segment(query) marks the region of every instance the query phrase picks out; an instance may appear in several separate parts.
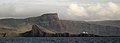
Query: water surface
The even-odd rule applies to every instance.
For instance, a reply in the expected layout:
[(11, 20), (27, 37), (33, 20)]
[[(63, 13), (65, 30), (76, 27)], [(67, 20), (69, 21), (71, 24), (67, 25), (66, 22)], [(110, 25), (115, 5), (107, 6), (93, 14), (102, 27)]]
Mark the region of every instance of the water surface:
[(0, 39), (0, 43), (120, 43), (120, 37), (3, 37), (5, 38), (1, 37)]

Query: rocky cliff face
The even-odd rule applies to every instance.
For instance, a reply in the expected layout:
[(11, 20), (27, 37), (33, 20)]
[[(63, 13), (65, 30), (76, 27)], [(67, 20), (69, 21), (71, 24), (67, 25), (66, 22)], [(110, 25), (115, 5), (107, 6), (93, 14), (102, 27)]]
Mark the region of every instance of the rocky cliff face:
[[(34, 34), (41, 32), (36, 26), (32, 26), (32, 25), (36, 25), (41, 28), (43, 32), (43, 29), (46, 33), (48, 30), (56, 33), (62, 32), (60, 33), (64, 33), (65, 32), (78, 34), (83, 32), (86, 31), (89, 33), (98, 35), (109, 36), (120, 36), (119, 31), (120, 33), (120, 29), (119, 25), (120, 27), (119, 23), (120, 24), (119, 20), (115, 21), (115, 20), (111, 22), (112, 21), (104, 21), (100, 22), (100, 21), (93, 22), (79, 21), (64, 20), (59, 20), (57, 13), (46, 13), (48, 14), (43, 14), (43, 15), (36, 17), (32, 17), (24, 19), (1, 19), (0, 22), (0, 29), (4, 30), (6, 30), (1, 28), (11, 29), (9, 30), (13, 29), (15, 32), (14, 33), (15, 33), (17, 32), (15, 31), (19, 31), (19, 32), (16, 33), (21, 33), (27, 32), (31, 34), (31, 33)], [(15, 30), (16, 28), (17, 30)], [(18, 30), (22, 30), (20, 31)], [(30, 25), (27, 25), (28, 24)], [(20, 28), (21, 27), (23, 28)], [(32, 28), (33, 27), (35, 28)]]
[(44, 14), (41, 16), (29, 18), (26, 19), (28, 23), (40, 25), (41, 26), (54, 31), (54, 30), (58, 32), (60, 32), (61, 28), (61, 26), (57, 13), (47, 13), (49, 14)]
[(22, 36), (29, 37), (27, 36), (32, 37), (41, 37), (49, 35), (50, 36), (49, 34), (55, 34), (55, 32), (53, 32), (43, 27), (37, 25), (33, 25), (32, 28), (32, 30), (28, 31), (25, 32), (20, 35)]
[[(71, 33), (75, 33), (76, 34), (77, 33), (78, 34), (83, 32), (86, 31), (93, 34), (101, 35), (105, 36), (103, 35), (108, 36), (112, 36), (119, 35), (120, 37), (119, 30), (120, 32), (120, 28), (119, 27), (115, 27), (114, 25), (110, 25), (115, 23), (113, 22), (110, 23), (112, 24), (107, 24), (106, 26), (104, 22), (101, 22), (100, 24), (96, 22), (92, 22), (78, 21), (64, 20), (59, 20), (58, 15), (55, 13), (48, 13), (50, 14), (45, 14), (41, 16), (32, 18), (29, 18), (27, 19), (29, 23), (36, 24), (46, 28), (52, 30), (56, 32), (64, 32), (62, 33), (66, 32)], [(118, 26), (120, 25), (118, 23), (120, 22), (114, 22), (118, 24), (114, 24)], [(106, 20), (106, 23), (109, 23), (109, 21), (107, 22)], [(102, 23), (103, 25), (101, 25)]]
[(120, 37), (119, 30), (120, 32), (120, 28), (118, 27), (108, 25), (104, 25), (94, 24), (87, 22), (85, 22), (81, 21), (83, 22), (77, 21), (67, 21), (63, 20), (65, 21), (61, 21), (62, 25), (62, 28), (65, 28), (62, 30), (64, 30), (70, 33), (81, 33), (85, 31), (87, 31), (89, 33), (100, 35), (106, 36), (110, 36), (119, 35)]

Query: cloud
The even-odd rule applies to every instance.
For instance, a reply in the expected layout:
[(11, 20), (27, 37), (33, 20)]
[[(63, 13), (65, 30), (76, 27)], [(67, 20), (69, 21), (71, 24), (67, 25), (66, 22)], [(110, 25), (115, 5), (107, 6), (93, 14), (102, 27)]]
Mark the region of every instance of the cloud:
[(109, 4), (108, 2), (104, 8), (103, 6), (99, 12), (96, 12), (101, 16), (107, 17), (112, 19), (114, 17), (118, 15), (119, 13), (120, 15), (119, 10), (120, 12), (120, 6), (112, 2), (109, 2)]
[(97, 4), (94, 6), (90, 6), (86, 9), (90, 12), (94, 12), (92, 13), (97, 12), (101, 9), (101, 4), (97, 3), (99, 4)]
[(118, 12), (120, 9), (120, 8), (117, 4), (110, 2), (108, 4), (108, 9), (114, 13)]
[(118, 18), (116, 19), (120, 18), (117, 16), (120, 16), (119, 10), (120, 12), (120, 6), (112, 2), (109, 2), (105, 4), (104, 5), (100, 3), (99, 3), (95, 5), (85, 7), (87, 6), (79, 6), (79, 4), (70, 4), (68, 8), (69, 10), (68, 11), (70, 14), (79, 16), (79, 18), (83, 18), (85, 21), (87, 17), (87, 20), (105, 20), (114, 19)]
[[(88, 1), (82, 0), (74, 0), (76, 1), (72, 0), (13, 0), (15, 1), (9, 0), (1, 0), (0, 3), (0, 18), (3, 17), (25, 17), (34, 16), (38, 16), (44, 13), (51, 12), (58, 12), (60, 16), (59, 17), (63, 19), (70, 19), (75, 20), (73, 19), (82, 20), (98, 20), (113, 19), (119, 19), (120, 14), (119, 10), (120, 12), (120, 6), (118, 5), (120, 1), (116, 0), (98, 0), (100, 1), (96, 0), (86, 0)], [(67, 12), (66, 10), (67, 7)], [(114, 2), (116, 3), (113, 3)], [(70, 16), (72, 17), (69, 17)]]
[(82, 16), (86, 15), (86, 11), (84, 7), (79, 6), (76, 4), (70, 4), (68, 10), (70, 12), (73, 14), (77, 15), (78, 16)]

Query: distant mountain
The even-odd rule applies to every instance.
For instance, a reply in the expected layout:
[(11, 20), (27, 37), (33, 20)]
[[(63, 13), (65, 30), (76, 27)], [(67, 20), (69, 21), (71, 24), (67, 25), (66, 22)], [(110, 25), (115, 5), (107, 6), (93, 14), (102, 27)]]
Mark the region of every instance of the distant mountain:
[(93, 24), (106, 25), (111, 26), (120, 27), (120, 20), (107, 20), (105, 21), (98, 21), (88, 22), (92, 24)]
[[(57, 14), (58, 13), (46, 13), (48, 14), (44, 14), (40, 16), (36, 17), (31, 17), (23, 19), (12, 19), (14, 18), (7, 19), (0, 19), (0, 33), (6, 33), (6, 36), (22, 36), (19, 34), (29, 32), (33, 31), (35, 32), (31, 32), (33, 33), (39, 31), (39, 29), (36, 31), (33, 30), (36, 29), (38, 29), (34, 26), (34, 29), (33, 26), (34, 25), (36, 25), (40, 28), (40, 31), (43, 31), (47, 33), (53, 32), (51, 33), (65, 33), (78, 34), (83, 32), (87, 32), (91, 34), (94, 34), (104, 36), (120, 36), (120, 20), (111, 20), (107, 21), (109, 20), (105, 21), (89, 21), (91, 22), (87, 21), (79, 21), (65, 20), (60, 20)], [(9, 35), (12, 34), (14, 35)]]

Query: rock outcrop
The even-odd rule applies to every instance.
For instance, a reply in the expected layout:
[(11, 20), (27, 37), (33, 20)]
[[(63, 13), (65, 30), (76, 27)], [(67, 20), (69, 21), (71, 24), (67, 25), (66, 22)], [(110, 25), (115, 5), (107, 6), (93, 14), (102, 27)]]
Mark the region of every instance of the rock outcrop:
[(28, 18), (26, 19), (28, 23), (35, 24), (39, 25), (46, 28), (50, 30), (54, 30), (58, 32), (60, 32), (61, 28), (60, 22), (58, 17), (57, 13), (47, 13), (49, 14), (44, 14), (40, 16), (36, 17)]
[(38, 37), (51, 36), (53, 34), (54, 34), (56, 33), (51, 31), (47, 29), (46, 29), (43, 27), (37, 25), (33, 25), (32, 28), (32, 30), (26, 32), (21, 34), (22, 36), (29, 37), (27, 36), (32, 37)]

